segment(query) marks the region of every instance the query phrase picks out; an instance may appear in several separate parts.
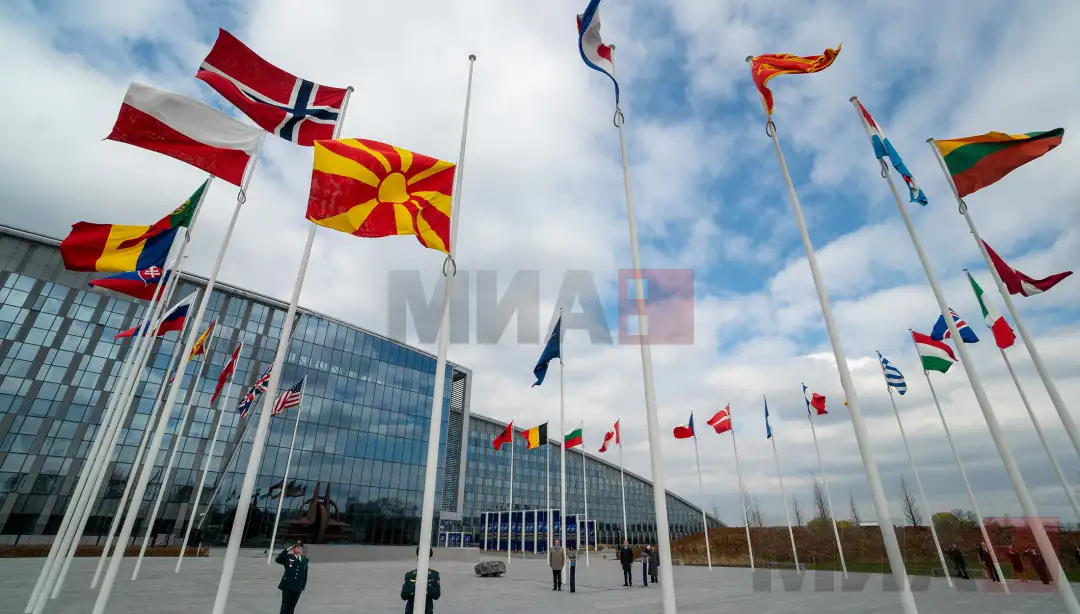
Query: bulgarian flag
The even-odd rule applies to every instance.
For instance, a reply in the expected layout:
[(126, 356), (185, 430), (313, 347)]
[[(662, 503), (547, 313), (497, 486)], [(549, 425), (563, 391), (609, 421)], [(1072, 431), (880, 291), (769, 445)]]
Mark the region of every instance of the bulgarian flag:
[(957, 361), (952, 349), (945, 342), (935, 340), (924, 334), (912, 331), (912, 336), (924, 370), (929, 371), (947, 372), (952, 365)]
[(582, 433), (583, 425), (579, 425), (577, 428), (569, 432), (564, 435), (564, 449), (570, 449), (583, 444), (583, 435)]
[(978, 301), (985, 321), (987, 325), (992, 331), (998, 347), (1002, 349), (1006, 349), (1014, 344), (1016, 337), (1014, 332), (1004, 318), (997, 312), (992, 303), (988, 302), (985, 297), (982, 289), (968, 271), (967, 276)]

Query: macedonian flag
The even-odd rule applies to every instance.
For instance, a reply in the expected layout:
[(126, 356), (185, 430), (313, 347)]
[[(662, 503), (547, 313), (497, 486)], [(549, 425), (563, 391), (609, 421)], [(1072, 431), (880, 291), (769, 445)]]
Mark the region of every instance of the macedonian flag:
[(314, 164), (306, 219), (316, 224), (361, 237), (379, 237), (414, 234), (425, 247), (450, 253), (451, 196), (456, 165), (376, 141), (358, 139), (318, 140), (314, 142)]
[(836, 49), (826, 49), (822, 55), (812, 56), (797, 56), (789, 54), (769, 54), (753, 57), (751, 61), (752, 78), (765, 103), (767, 115), (771, 117), (773, 110), (773, 98), (771, 90), (766, 85), (769, 80), (778, 75), (785, 74), (807, 74), (821, 71), (829, 67), (834, 61), (843, 45), (839, 45)]

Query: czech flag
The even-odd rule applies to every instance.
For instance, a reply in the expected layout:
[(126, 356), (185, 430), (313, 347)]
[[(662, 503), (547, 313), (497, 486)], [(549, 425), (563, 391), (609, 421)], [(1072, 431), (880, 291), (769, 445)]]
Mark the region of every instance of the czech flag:
[(680, 425), (676, 427), (673, 432), (675, 439), (683, 439), (695, 437), (695, 434), (693, 420), (693, 414), (691, 413), (689, 421), (687, 425)]
[[(155, 336), (160, 337), (169, 332), (182, 330), (185, 324), (189, 309), (193, 304), (197, 293), (193, 292), (169, 310), (161, 319), (157, 324), (157, 331)], [(113, 338), (115, 339), (127, 337), (132, 337), (143, 334), (147, 329), (141, 330), (141, 326), (122, 331)]]

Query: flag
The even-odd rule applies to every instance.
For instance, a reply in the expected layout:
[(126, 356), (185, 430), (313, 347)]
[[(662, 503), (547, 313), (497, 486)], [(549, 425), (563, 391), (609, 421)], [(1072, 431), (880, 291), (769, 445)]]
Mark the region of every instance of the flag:
[(786, 74), (806, 74), (818, 72), (827, 68), (833, 63), (843, 45), (839, 45), (836, 49), (826, 49), (822, 55), (812, 56), (797, 56), (789, 54), (767, 54), (754, 57), (751, 61), (752, 78), (766, 106), (766, 114), (771, 118), (773, 111), (773, 96), (771, 91), (767, 86), (768, 81), (777, 75)]
[(240, 122), (202, 103), (184, 96), (133, 83), (129, 88), (112, 131), (106, 138), (156, 152), (182, 161), (240, 187), (249, 162), (258, 154), (265, 134), (262, 129)]
[(901, 158), (883, 132), (862, 104), (856, 98), (855, 102), (863, 118), (871, 130), (871, 138), (873, 150), (878, 160), (882, 160), (887, 156), (894, 170), (902, 177), (909, 190), (910, 201), (919, 203), (924, 206), (929, 203), (922, 189), (917, 184)]
[(159, 220), (149, 227), (143, 235), (121, 242), (118, 248), (123, 249), (134, 246), (140, 241), (180, 227), (190, 227), (197, 209), (201, 204), (210, 179), (206, 179), (191, 196), (169, 214)]
[(767, 439), (771, 439), (772, 437), (771, 427), (769, 421), (769, 412), (767, 404), (767, 398), (763, 397), (764, 402), (765, 416), (766, 429), (767, 435)]
[(900, 371), (878, 352), (879, 359), (883, 370), (885, 379), (889, 387), (896, 390), (900, 395), (904, 395), (907, 390), (905, 379)]
[(812, 397), (808, 398), (806, 396), (808, 389), (804, 383), (802, 386), (809, 416), (811, 414), (810, 409), (812, 408), (816, 411), (817, 415), (825, 415), (829, 412), (826, 411), (826, 398), (818, 393), (812, 393)]
[(673, 431), (674, 438), (683, 439), (693, 437), (696, 435), (693, 422), (693, 413), (690, 414), (689, 422), (685, 425), (676, 426)]
[(452, 190), (457, 165), (376, 141), (358, 139), (318, 140), (314, 147), (314, 161), (306, 219), (316, 224), (356, 236), (372, 238), (413, 234), (424, 247), (448, 253), (450, 249)]
[(993, 333), (997, 346), (1002, 349), (1006, 349), (1014, 344), (1016, 337), (1015, 333), (1004, 318), (998, 313), (993, 304), (986, 300), (983, 290), (972, 277), (970, 273), (966, 273), (980, 306), (984, 320)]
[[(950, 308), (950, 313), (959, 332), (964, 343), (977, 343), (979, 340), (976, 334), (956, 312)], [(939, 341), (945, 339), (950, 338), (951, 334), (943, 315), (939, 315), (931, 334), (931, 338)]]
[(1034, 279), (1011, 267), (984, 241), (982, 241), (1002, 281), (1011, 295), (1020, 294), (1027, 297), (1047, 291), (1072, 274), (1072, 271), (1057, 273), (1041, 279)]
[(206, 83), (265, 130), (295, 144), (312, 147), (314, 141), (333, 138), (334, 127), (339, 119), (347, 93), (346, 89), (324, 86), (295, 76), (269, 63), (224, 29), (219, 28), (218, 37), (195, 76)]
[(271, 415), (275, 416), (290, 408), (297, 407), (301, 404), (303, 388), (306, 380), (306, 375), (279, 396), (272, 409)]
[(168, 272), (163, 276), (162, 267), (152, 266), (141, 270), (124, 272), (88, 282), (90, 286), (114, 291), (141, 300), (152, 300), (161, 280), (169, 277)]
[(206, 351), (206, 344), (216, 323), (216, 320), (210, 323), (208, 327), (200, 337), (196, 341), (193, 346), (188, 358), (188, 362), (196, 356), (204, 354)]
[(730, 413), (730, 405), (727, 405), (706, 422), (708, 425), (713, 427), (717, 434), (721, 434), (732, 430), (732, 427)]
[(531, 450), (543, 445), (548, 445), (547, 426), (546, 421), (545, 423), (527, 430), (520, 433), (522, 437), (526, 439), (527, 443), (527, 449)]
[(242, 342), (234, 351), (231, 357), (222, 370), (219, 375), (215, 389), (209, 404), (214, 403), (226, 383), (234, 374), (243, 344)]
[[(137, 238), (145, 236), (150, 226), (123, 225), (79, 222), (72, 225), (71, 233), (60, 242), (60, 253), (66, 269), (73, 271), (102, 272), (131, 272), (164, 267), (178, 230), (167, 231), (133, 242)], [(126, 248), (120, 248), (121, 244), (127, 244)]]
[(272, 362), (257, 380), (251, 390), (242, 398), (237, 407), (236, 412), (239, 413), (241, 418), (245, 418), (256, 398), (267, 390), (269, 379), (270, 381), (273, 364)]
[(944, 373), (957, 361), (952, 349), (945, 343), (924, 334), (912, 331), (912, 335), (924, 370), (929, 371), (938, 371)]
[(513, 430), (513, 421), (511, 421), (505, 428), (503, 432), (494, 440), (493, 445), (495, 450), (500, 450), (502, 445), (512, 442)]
[(603, 443), (599, 451), (602, 453), (607, 451), (609, 443), (613, 443), (621, 446), (619, 419), (615, 421), (612, 429), (608, 431), (605, 435)]
[(958, 194), (961, 198), (998, 181), (1017, 168), (1045, 154), (1062, 143), (1064, 131), (1062, 127), (1053, 130), (1014, 135), (997, 132), (989, 132), (983, 135), (956, 139), (934, 140), (934, 144), (944, 161)]
[[(193, 304), (197, 293), (193, 292), (167, 311), (156, 324), (156, 337), (160, 337), (169, 332), (182, 330), (184, 326), (189, 309)], [(129, 337), (140, 336), (153, 327), (152, 325), (144, 327), (141, 325), (118, 333), (114, 336), (114, 340)]]
[(600, 32), (601, 25), (598, 8), (601, 0), (591, 0), (583, 13), (577, 16), (577, 24), (579, 36), (579, 53), (587, 66), (608, 76), (613, 82), (615, 89), (616, 107), (619, 103), (619, 86), (614, 74), (614, 68), (612, 58), (612, 47), (603, 43)]
[(564, 446), (567, 450), (583, 444), (582, 426), (580, 426), (573, 430), (572, 430), (564, 435)]
[(533, 386), (541, 385), (545, 379), (549, 363), (553, 360), (557, 358), (561, 360), (561, 314), (556, 322), (543, 351), (533, 371), (534, 375), (537, 379)]

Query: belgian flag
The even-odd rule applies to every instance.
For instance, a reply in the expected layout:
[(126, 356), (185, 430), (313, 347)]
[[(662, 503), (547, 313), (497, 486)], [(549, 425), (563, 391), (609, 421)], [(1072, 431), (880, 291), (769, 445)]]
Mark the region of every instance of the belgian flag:
[(522, 432), (521, 435), (527, 440), (527, 449), (531, 450), (543, 445), (548, 445), (547, 424), (545, 421), (545, 423)]

